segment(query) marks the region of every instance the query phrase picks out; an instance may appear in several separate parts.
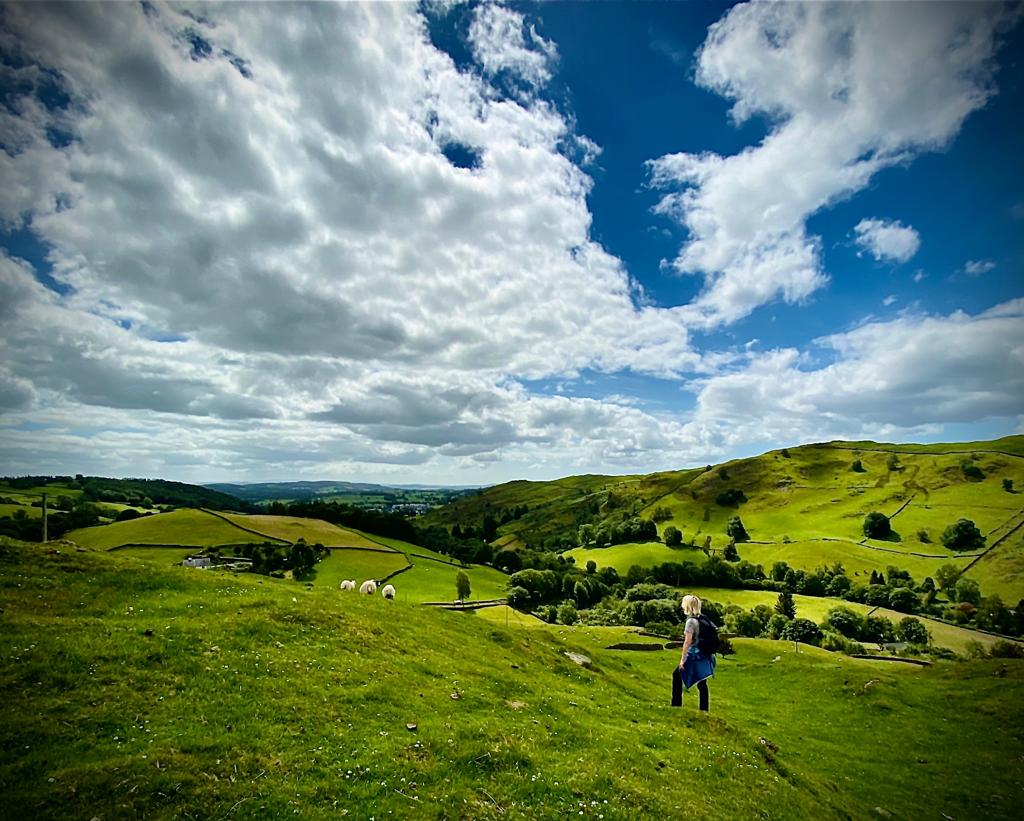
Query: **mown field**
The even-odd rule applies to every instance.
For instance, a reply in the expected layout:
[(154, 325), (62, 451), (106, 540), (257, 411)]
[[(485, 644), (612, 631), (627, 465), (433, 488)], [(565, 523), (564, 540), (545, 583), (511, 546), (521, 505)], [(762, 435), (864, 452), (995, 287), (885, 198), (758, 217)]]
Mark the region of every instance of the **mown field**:
[[(0, 796), (23, 817), (400, 818), (898, 818), (1016, 818), (1019, 807), (1024, 716), (1016, 706), (1024, 692), (1024, 661), (945, 662), (924, 670), (902, 665), (859, 661), (785, 643), (738, 639), (736, 655), (721, 661), (712, 688), (712, 716), (698, 715), (689, 696), (682, 711), (666, 707), (675, 652), (628, 653), (603, 649), (624, 629), (512, 628), (481, 614), (455, 613), (270, 579), (145, 566), (137, 559), (61, 546), (31, 546), (0, 542), (0, 604), (6, 639), (0, 651)], [(590, 669), (572, 663), (565, 650), (589, 655)]]

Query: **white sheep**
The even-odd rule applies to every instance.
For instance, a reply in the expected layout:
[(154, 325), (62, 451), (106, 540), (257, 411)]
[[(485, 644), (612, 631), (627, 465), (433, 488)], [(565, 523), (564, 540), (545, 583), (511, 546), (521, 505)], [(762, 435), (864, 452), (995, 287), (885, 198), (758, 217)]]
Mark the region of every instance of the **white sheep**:
[(340, 585), (340, 589), (344, 591), (351, 591), (355, 589), (355, 580), (343, 580)]
[(390, 600), (395, 598), (396, 591), (394, 585), (388, 584), (381, 589), (381, 593), (384, 598)]
[(377, 586), (376, 581), (372, 580), (367, 580), (362, 583), (359, 588), (359, 592), (362, 594), (372, 595), (376, 592)]

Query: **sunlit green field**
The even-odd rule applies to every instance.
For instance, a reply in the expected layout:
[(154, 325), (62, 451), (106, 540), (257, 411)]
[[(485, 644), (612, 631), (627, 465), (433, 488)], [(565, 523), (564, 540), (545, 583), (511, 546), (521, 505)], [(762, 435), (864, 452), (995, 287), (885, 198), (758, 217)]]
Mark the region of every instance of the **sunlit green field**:
[(172, 544), (206, 546), (245, 543), (261, 539), (236, 527), (223, 519), (200, 510), (192, 509), (183, 509), (138, 519), (70, 531), (65, 538), (87, 547), (106, 549), (126, 544)]
[(301, 538), (310, 544), (320, 543), (326, 546), (351, 547), (380, 547), (380, 544), (352, 531), (322, 520), (287, 516), (255, 515), (224, 513), (225, 518), (243, 527), (273, 538), (294, 542)]
[(27, 516), (33, 518), (39, 518), (42, 514), (42, 509), (28, 504), (0, 504), (0, 517), (14, 516), (17, 512), (21, 511)]
[[(869, 614), (886, 617), (896, 624), (908, 615), (885, 608), (873, 608), (867, 605), (836, 599), (812, 597), (794, 594), (793, 598), (796, 605), (796, 616), (820, 623), (831, 608), (839, 606), (847, 607), (863, 615)], [(919, 616), (914, 616), (923, 622), (931, 635), (933, 644), (961, 653), (966, 650), (968, 642), (976, 641), (987, 647), (1004, 638)], [(724, 605), (735, 604), (745, 609), (751, 609), (760, 604), (774, 607), (779, 595), (771, 591), (735, 590), (720, 588), (687, 588), (683, 591)]]
[(609, 566), (613, 567), (623, 576), (632, 565), (647, 567), (668, 562), (680, 563), (687, 561), (697, 564), (703, 563), (707, 557), (702, 550), (690, 548), (670, 548), (659, 542), (618, 544), (604, 548), (578, 548), (568, 551), (564, 555), (574, 557), (577, 567), (584, 568), (589, 560), (596, 561), (598, 568)]
[[(737, 655), (722, 659), (711, 685), (712, 714), (700, 716), (689, 694), (681, 711), (668, 708), (669, 678), (678, 651), (637, 653), (605, 650), (628, 630), (503, 625), (501, 612), (451, 612), (244, 574), (194, 572), (110, 554), (43, 549), (0, 542), (0, 592), (5, 638), (0, 654), (0, 793), (18, 817), (401, 818), (557, 819), (716, 818), (728, 819), (1015, 818), (1018, 814), (1024, 716), (1017, 707), (1024, 692), (1024, 661), (940, 662), (930, 669), (856, 660), (785, 642), (736, 640)], [(588, 655), (591, 668), (574, 665), (565, 650)]]

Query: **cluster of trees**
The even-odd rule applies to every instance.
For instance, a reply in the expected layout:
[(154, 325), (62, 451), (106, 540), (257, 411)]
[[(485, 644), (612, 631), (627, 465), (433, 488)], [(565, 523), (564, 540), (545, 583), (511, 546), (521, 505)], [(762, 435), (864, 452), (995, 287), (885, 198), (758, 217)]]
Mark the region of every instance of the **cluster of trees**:
[(578, 530), (578, 545), (583, 546), (592, 545), (596, 547), (603, 547), (616, 544), (655, 541), (659, 540), (656, 522), (652, 519), (635, 517), (618, 521), (604, 522), (597, 525), (587, 523), (580, 526)]
[[(949, 549), (960, 551), (980, 549), (984, 547), (985, 537), (973, 521), (965, 518), (961, 518), (944, 529), (941, 538), (942, 544)], [(883, 540), (888, 539), (893, 535), (890, 520), (884, 513), (874, 511), (867, 514), (863, 522), (862, 529), (865, 536), (869, 538)], [(925, 530), (921, 532), (923, 541), (930, 541)]]
[(235, 554), (252, 560), (251, 571), (264, 575), (283, 576), (284, 571), (291, 571), (294, 578), (300, 580), (310, 576), (316, 564), (327, 556), (329, 552), (321, 543), (310, 545), (301, 539), (291, 545), (281, 545), (273, 543), (248, 544), (234, 548)]
[(718, 494), (715, 500), (717, 505), (731, 507), (737, 507), (748, 500), (745, 494), (741, 489), (735, 488), (730, 488)]
[[(94, 504), (81, 499), (72, 503), (69, 510), (48, 515), (47, 526), (47, 534), (49, 539), (57, 539), (73, 530), (100, 524), (101, 509)], [(24, 541), (41, 541), (43, 537), (41, 517), (30, 517), (25, 510), (17, 510), (9, 517), (0, 518), (0, 535), (6, 536)]]

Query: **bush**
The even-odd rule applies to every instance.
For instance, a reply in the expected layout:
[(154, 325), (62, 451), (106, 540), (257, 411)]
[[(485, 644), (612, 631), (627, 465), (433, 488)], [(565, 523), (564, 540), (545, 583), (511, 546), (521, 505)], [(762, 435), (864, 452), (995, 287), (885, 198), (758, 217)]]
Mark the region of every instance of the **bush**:
[(948, 526), (943, 532), (941, 539), (942, 543), (946, 548), (959, 551), (984, 548), (985, 538), (973, 521), (966, 519), (960, 519), (956, 522)]
[(682, 541), (682, 532), (676, 526), (668, 526), (664, 531), (663, 535), (665, 546), (674, 547), (681, 545)]
[(906, 617), (900, 621), (896, 629), (896, 635), (899, 640), (911, 644), (925, 645), (929, 643), (931, 638), (927, 629), (921, 621), (912, 617)]
[(982, 659), (988, 657), (988, 652), (984, 645), (980, 642), (975, 640), (971, 640), (965, 643), (965, 655), (971, 659)]
[(1002, 478), (1002, 489), (1007, 492), (1012, 493), (1014, 489), (1014, 480), (1010, 478)]
[(999, 640), (994, 642), (989, 651), (992, 658), (1008, 658), (1017, 659), (1024, 658), (1024, 647), (1017, 643), (1004, 640)]
[(864, 629), (864, 620), (860, 615), (850, 608), (842, 606), (830, 608), (821, 626), (850, 639), (860, 639)]
[(742, 489), (732, 488), (719, 493), (716, 497), (716, 504), (728, 507), (736, 507), (748, 500)]
[(510, 606), (516, 609), (524, 609), (529, 606), (531, 596), (528, 590), (520, 586), (512, 586), (509, 590), (507, 596), (507, 601)]
[(930, 535), (926, 529), (920, 529), (917, 533), (918, 540), (923, 543), (928, 544), (932, 542)]
[(980, 481), (984, 479), (985, 475), (981, 469), (971, 460), (963, 460), (960, 466), (964, 477), (970, 481)]
[(809, 644), (816, 645), (820, 642), (822, 635), (821, 631), (817, 625), (811, 620), (802, 618), (798, 618), (788, 623), (782, 633), (782, 638), (788, 640)]
[(976, 607), (980, 603), (981, 597), (980, 588), (978, 584), (975, 580), (967, 578), (960, 578), (957, 582), (954, 589), (955, 597), (958, 602), (972, 605)]
[(535, 615), (542, 620), (553, 625), (557, 620), (557, 607), (554, 605), (546, 605), (541, 607), (536, 611)]
[(891, 526), (888, 518), (882, 512), (872, 511), (865, 517), (862, 528), (864, 535), (869, 538), (880, 539), (887, 539), (891, 534)]
[(735, 541), (740, 542), (749, 541), (749, 536), (739, 516), (734, 516), (729, 519), (726, 530), (727, 535)]
[(767, 637), (771, 639), (780, 639), (782, 638), (786, 628), (791, 621), (785, 614), (775, 613), (769, 620), (764, 632)]
[(822, 636), (820, 647), (833, 652), (840, 652), (848, 654), (862, 654), (866, 651), (862, 645), (855, 641), (853, 641), (838, 633), (831, 631), (825, 631)]
[(734, 543), (730, 543), (723, 549), (723, 557), (726, 561), (733, 562), (740, 562), (740, 556)]
[(906, 612), (910, 613), (915, 612), (920, 608), (920, 599), (914, 591), (908, 588), (900, 587), (890, 591), (888, 598), (890, 607), (901, 612)]
[(570, 625), (575, 624), (578, 620), (578, 613), (575, 604), (569, 600), (561, 604), (557, 610), (557, 618), (559, 623), (566, 625)]
[(850, 470), (853, 472), (861, 473), (866, 472), (864, 468), (860, 459), (856, 459), (851, 465)]
[(898, 455), (892, 452), (887, 459), (887, 467), (889, 471), (901, 470), (902, 468)]

